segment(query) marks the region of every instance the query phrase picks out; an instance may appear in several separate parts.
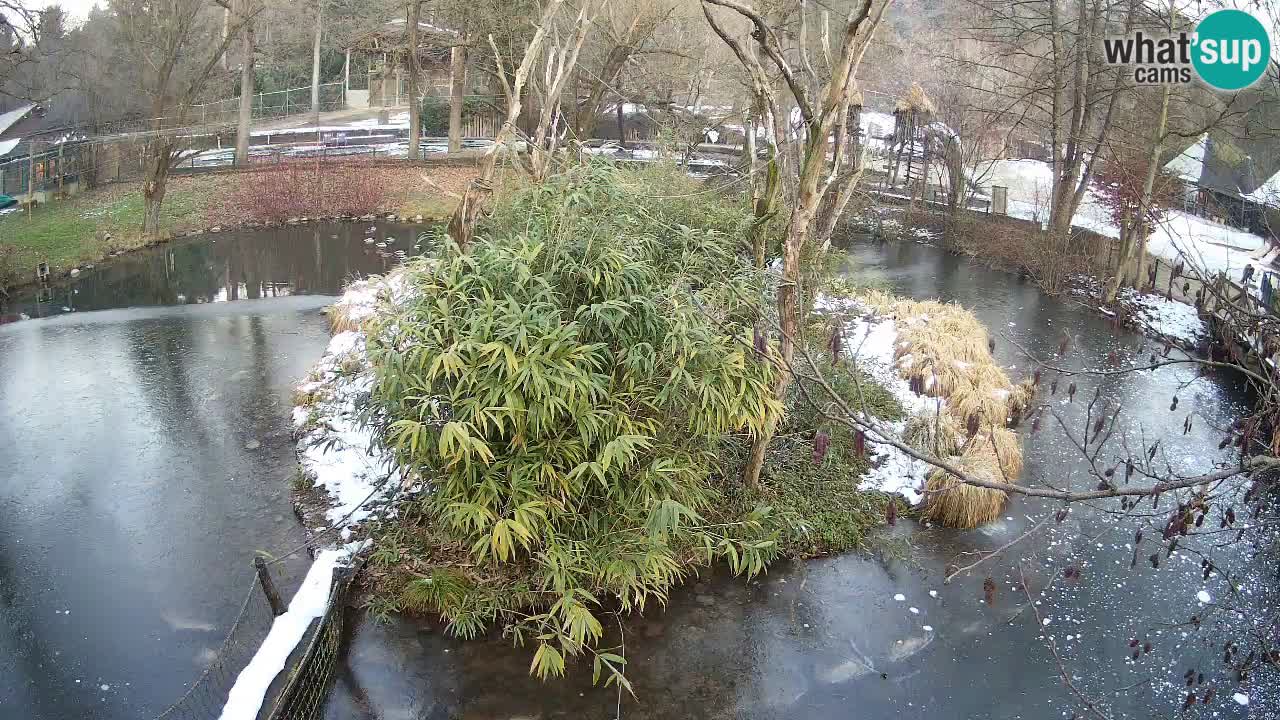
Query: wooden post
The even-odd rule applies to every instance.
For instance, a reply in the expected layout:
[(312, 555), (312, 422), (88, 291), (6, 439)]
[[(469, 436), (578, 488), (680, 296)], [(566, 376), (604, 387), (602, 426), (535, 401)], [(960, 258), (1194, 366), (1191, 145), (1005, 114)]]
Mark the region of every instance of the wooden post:
[(344, 91), (344, 101), (349, 91), (351, 49), (347, 48), (345, 52), (344, 67), (343, 71), (344, 77), (343, 85)]
[(254, 557), (254, 564), (260, 584), (275, 616), (281, 616), (285, 611), (281, 598), (273, 583), (265, 561), (261, 556)]
[(35, 164), (34, 160), (35, 152), (35, 140), (29, 141), (28, 156), (28, 179), (27, 187), (28, 191), (27, 208), (27, 213), (30, 217), (34, 203), (34, 182), (35, 178), (34, 171)]
[(64, 196), (64, 180), (65, 176), (64, 159), (64, 154), (65, 140), (59, 144), (57, 165), (58, 171), (58, 192), (60, 199)]

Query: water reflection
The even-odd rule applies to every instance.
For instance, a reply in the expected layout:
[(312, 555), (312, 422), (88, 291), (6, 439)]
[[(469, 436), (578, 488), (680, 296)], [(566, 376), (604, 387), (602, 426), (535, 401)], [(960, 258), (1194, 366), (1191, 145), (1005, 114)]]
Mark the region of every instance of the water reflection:
[(324, 223), (260, 230), (247, 230), (188, 238), (112, 259), (71, 279), (63, 279), (45, 290), (31, 289), (18, 294), (9, 304), (0, 307), (0, 315), (12, 319), (22, 315), (37, 318), (69, 312), (115, 308), (203, 303), (315, 294), (336, 294), (351, 277), (385, 272), (399, 262), (402, 253), (410, 256), (424, 225), (350, 223)]

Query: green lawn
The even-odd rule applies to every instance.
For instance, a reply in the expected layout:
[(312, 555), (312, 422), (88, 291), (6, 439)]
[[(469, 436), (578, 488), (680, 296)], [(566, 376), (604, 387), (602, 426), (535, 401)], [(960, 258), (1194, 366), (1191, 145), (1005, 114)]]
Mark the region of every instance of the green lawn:
[[(134, 249), (146, 245), (148, 241), (140, 234), (143, 200), (139, 184), (130, 184), (104, 188), (80, 194), (68, 200), (41, 204), (29, 215), (20, 211), (0, 216), (0, 286), (22, 284), (32, 279), (37, 265), (47, 261), (56, 275), (79, 265), (100, 260), (112, 251)], [(168, 231), (177, 232), (202, 226), (209, 194), (200, 192), (200, 183), (189, 182), (194, 178), (183, 178), (171, 182), (162, 211), (163, 225)]]
[[(113, 251), (125, 251), (144, 247), (156, 240), (141, 235), (143, 204), (140, 182), (106, 186), (68, 199), (39, 205), (30, 216), (19, 212), (0, 215), (0, 288), (13, 287), (32, 282), (38, 263), (47, 261), (56, 276), (86, 263), (96, 263)], [(245, 178), (235, 172), (170, 177), (162, 214), (162, 230), (175, 235), (216, 225), (231, 228), (256, 219), (252, 205), (244, 203)], [(476, 170), (469, 167), (380, 166), (370, 171), (385, 174), (387, 194), (381, 208), (410, 218), (418, 213), (431, 220), (447, 218)]]

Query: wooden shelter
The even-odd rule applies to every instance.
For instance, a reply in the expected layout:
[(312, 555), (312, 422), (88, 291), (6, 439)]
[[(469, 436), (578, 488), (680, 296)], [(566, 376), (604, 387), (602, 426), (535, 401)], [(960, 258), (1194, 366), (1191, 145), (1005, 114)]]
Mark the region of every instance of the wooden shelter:
[[(419, 69), (418, 88), (411, 88), (408, 69), (406, 19), (399, 18), (388, 21), (375, 30), (355, 38), (347, 49), (344, 70), (344, 83), (349, 105), (353, 107), (399, 107), (407, 105), (411, 97), (448, 97), (451, 82), (450, 63), (451, 48), (458, 41), (459, 33), (426, 21), (419, 21), (417, 55)], [(357, 56), (357, 63), (367, 69), (352, 81), (351, 68), (353, 53)]]
[[(935, 111), (933, 103), (918, 83), (913, 83), (909, 90), (897, 103), (894, 111), (895, 125), (890, 147), (893, 158), (893, 165), (889, 179), (889, 184), (895, 186), (902, 182), (910, 191), (913, 199), (918, 189), (922, 194), (927, 177), (930, 145), (927, 132)], [(906, 165), (904, 177), (899, 178), (904, 160)]]

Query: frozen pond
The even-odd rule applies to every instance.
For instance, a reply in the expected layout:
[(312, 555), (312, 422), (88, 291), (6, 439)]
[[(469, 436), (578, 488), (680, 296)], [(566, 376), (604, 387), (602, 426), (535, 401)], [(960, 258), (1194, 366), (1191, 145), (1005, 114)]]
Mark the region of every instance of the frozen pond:
[[(395, 254), (365, 243), (365, 225), (319, 225), (191, 238), (113, 260), (42, 293), (21, 295), (5, 312), (34, 318), (0, 326), (0, 637), (0, 717), (27, 720), (140, 720), (155, 716), (184, 691), (215, 656), (241, 604), (255, 551), (295, 547), (303, 538), (291, 508), (290, 479), (297, 466), (290, 417), (293, 388), (323, 352), (329, 333), (321, 310), (350, 276), (382, 271), (396, 261)], [(376, 240), (410, 252), (420, 226), (377, 227)], [(307, 561), (305, 552), (276, 568), (281, 592), (292, 593)], [(271, 618), (261, 614), (250, 619), (262, 626)]]

